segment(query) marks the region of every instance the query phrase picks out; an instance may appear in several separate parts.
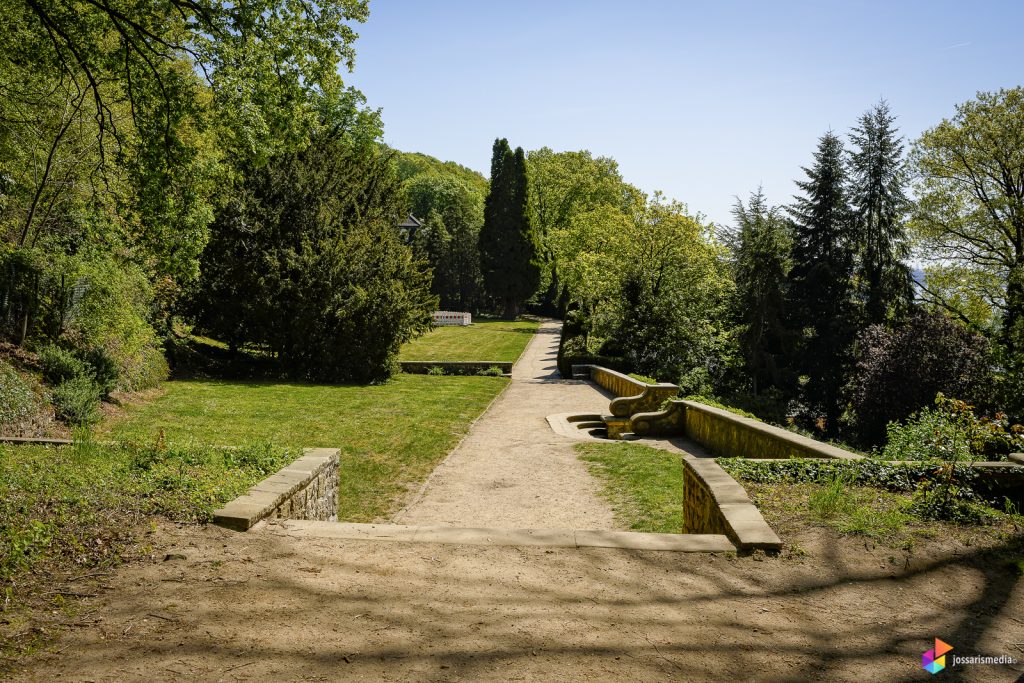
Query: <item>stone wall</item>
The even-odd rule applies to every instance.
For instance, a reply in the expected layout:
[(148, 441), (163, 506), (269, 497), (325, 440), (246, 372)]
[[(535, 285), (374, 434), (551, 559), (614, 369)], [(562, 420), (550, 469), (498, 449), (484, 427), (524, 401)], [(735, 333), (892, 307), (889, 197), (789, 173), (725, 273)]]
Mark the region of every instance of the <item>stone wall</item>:
[(214, 523), (234, 530), (245, 531), (263, 519), (291, 519), (329, 521), (337, 521), (339, 470), (338, 449), (321, 449), (304, 449), (303, 456), (251, 488), (248, 493), (235, 499), (214, 513)]
[(742, 457), (756, 459), (815, 458), (846, 459), (858, 459), (862, 457), (840, 448), (749, 418), (693, 401), (678, 401), (685, 408), (683, 433), (715, 455), (725, 457)]
[(712, 459), (684, 458), (684, 470), (683, 512), (684, 520), (684, 534), (725, 534), (741, 552), (749, 552), (754, 550), (779, 551), (783, 543), (765, 521), (757, 508), (748, 498), (744, 489)]
[(627, 417), (637, 413), (657, 410), (664, 401), (678, 395), (680, 389), (676, 384), (664, 383), (648, 384), (616, 371), (596, 365), (574, 365), (573, 370), (573, 377), (586, 377), (616, 396), (609, 405), (610, 414), (617, 417)]
[(402, 372), (412, 374), (428, 374), (432, 368), (441, 368), (446, 375), (474, 375), (488, 370), (492, 367), (498, 367), (505, 374), (511, 373), (513, 365), (512, 361), (399, 361)]

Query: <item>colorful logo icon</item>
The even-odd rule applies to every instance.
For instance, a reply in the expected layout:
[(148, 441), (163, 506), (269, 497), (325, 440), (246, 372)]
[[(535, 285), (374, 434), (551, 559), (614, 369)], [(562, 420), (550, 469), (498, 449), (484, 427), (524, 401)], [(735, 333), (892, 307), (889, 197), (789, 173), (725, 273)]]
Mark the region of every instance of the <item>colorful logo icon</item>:
[(937, 638), (936, 637), (934, 649), (927, 650), (922, 656), (922, 668), (933, 675), (946, 668), (945, 655), (953, 649), (952, 646)]

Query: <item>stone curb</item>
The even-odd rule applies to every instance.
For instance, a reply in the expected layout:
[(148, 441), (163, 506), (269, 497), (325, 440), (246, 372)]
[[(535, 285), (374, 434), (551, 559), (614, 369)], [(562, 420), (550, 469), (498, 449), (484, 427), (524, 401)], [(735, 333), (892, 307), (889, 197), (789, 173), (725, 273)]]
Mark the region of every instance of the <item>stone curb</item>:
[(339, 450), (332, 448), (308, 448), (303, 450), (303, 455), (274, 474), (251, 487), (248, 492), (227, 503), (224, 507), (214, 511), (213, 524), (240, 531), (246, 531), (262, 520), (275, 515), (291, 499), (310, 487), (324, 471), (332, 467), (337, 471)]
[(684, 552), (735, 552), (736, 548), (724, 534), (666, 534), (600, 530), (471, 528), (382, 524), (332, 523), (296, 520), (274, 520), (262, 523), (253, 531), (262, 531), (290, 536), (350, 540), (395, 541), (467, 545), (559, 547), (576, 548), (592, 547), (634, 550)]

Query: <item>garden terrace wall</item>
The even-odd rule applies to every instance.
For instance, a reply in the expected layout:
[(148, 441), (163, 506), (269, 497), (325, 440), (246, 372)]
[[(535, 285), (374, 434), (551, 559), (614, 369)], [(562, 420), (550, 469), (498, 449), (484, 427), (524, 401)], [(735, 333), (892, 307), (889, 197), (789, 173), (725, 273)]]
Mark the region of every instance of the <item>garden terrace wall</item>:
[(432, 368), (441, 368), (445, 375), (474, 375), (488, 370), (492, 367), (497, 367), (505, 374), (511, 373), (514, 362), (509, 361), (399, 361), (402, 372), (412, 374), (428, 374)]
[(263, 519), (288, 519), (330, 521), (337, 521), (339, 462), (338, 449), (305, 449), (302, 456), (279, 471), (251, 488), (248, 493), (235, 499), (214, 513), (214, 524), (245, 532)]
[(639, 436), (681, 433), (717, 456), (759, 459), (815, 458), (842, 459), (859, 459), (863, 457), (840, 448), (752, 419), (694, 401), (673, 399), (665, 410), (654, 413), (640, 413), (631, 417), (631, 431)]
[(627, 417), (637, 413), (657, 410), (665, 400), (678, 396), (679, 388), (676, 384), (664, 383), (648, 384), (616, 371), (596, 365), (573, 365), (573, 377), (587, 378), (606, 389), (615, 396), (608, 407), (611, 415), (617, 417)]
[(734, 543), (740, 552), (749, 552), (754, 550), (777, 551), (781, 549), (781, 540), (765, 521), (758, 509), (748, 498), (744, 489), (712, 459), (685, 458), (683, 502), (684, 534), (724, 534)]

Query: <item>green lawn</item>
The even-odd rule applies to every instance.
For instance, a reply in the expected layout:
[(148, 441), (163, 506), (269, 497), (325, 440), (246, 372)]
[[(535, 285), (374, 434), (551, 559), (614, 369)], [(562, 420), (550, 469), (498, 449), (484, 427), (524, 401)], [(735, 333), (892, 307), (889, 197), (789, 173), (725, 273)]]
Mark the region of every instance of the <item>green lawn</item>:
[(239, 445), (270, 442), (283, 447), (338, 447), (341, 451), (339, 520), (364, 522), (387, 517), (398, 508), (406, 492), (417, 487), (467, 430), (470, 422), (476, 418), (507, 383), (507, 379), (490, 377), (444, 377), (421, 375), (397, 375), (386, 384), (377, 386), (332, 386), (288, 383), (211, 380), (167, 382), (163, 395), (149, 403), (128, 408), (128, 415), (100, 426), (101, 437), (147, 445), (156, 443), (162, 430), (168, 445)]
[(603, 482), (603, 496), (609, 501), (618, 522), (635, 531), (663, 533), (683, 533), (683, 465), (679, 454), (625, 442), (613, 443), (582, 443), (575, 445), (581, 460), (586, 462), (592, 474)]
[(411, 361), (516, 361), (539, 326), (535, 321), (519, 321), (483, 320), (466, 327), (440, 327), (405, 345), (401, 351), (400, 360)]

